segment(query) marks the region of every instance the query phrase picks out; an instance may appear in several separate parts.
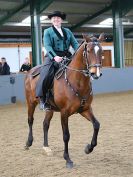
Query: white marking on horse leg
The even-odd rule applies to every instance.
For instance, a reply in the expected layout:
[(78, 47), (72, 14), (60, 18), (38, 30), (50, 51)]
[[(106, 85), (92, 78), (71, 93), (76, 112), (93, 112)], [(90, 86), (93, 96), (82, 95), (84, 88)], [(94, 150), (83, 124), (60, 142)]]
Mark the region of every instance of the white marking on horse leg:
[(53, 155), (52, 150), (48, 147), (44, 147), (43, 145), (43, 149), (48, 156), (52, 156)]

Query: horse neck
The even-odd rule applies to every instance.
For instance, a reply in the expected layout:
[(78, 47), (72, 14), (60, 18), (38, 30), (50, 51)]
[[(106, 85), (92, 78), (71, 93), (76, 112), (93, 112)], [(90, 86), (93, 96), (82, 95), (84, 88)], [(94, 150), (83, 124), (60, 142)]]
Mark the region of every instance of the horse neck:
[[(90, 83), (90, 78), (85, 76), (83, 73), (77, 71), (69, 70), (68, 68), (67, 73), (68, 79), (70, 82), (76, 89), (84, 92), (85, 90), (85, 92), (88, 91)], [(69, 63), (69, 67), (71, 67), (73, 69), (83, 70), (86, 69), (86, 65), (84, 61), (85, 60), (83, 56), (83, 53), (84, 49), (83, 44), (82, 44), (79, 49), (78, 49), (73, 57), (73, 58), (70, 64)]]
[(70, 64), (68, 65), (71, 67), (79, 69), (85, 69), (85, 64), (83, 62), (84, 58), (83, 57), (83, 52), (84, 48), (83, 47), (83, 43), (79, 48), (74, 55)]

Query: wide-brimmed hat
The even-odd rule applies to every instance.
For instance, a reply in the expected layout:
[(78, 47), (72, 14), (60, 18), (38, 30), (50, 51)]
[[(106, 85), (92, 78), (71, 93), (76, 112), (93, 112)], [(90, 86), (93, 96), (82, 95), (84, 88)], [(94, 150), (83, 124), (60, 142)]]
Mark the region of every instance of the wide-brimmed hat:
[(50, 19), (55, 16), (62, 18), (62, 20), (65, 20), (66, 18), (66, 14), (62, 12), (58, 11), (54, 11), (54, 12), (48, 15), (49, 20)]

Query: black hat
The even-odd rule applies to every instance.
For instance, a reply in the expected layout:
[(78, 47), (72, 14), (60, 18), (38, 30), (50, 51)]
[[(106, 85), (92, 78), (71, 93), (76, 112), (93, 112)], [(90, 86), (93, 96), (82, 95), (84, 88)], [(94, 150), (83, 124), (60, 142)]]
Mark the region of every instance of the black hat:
[(62, 12), (58, 11), (55, 11), (49, 15), (48, 16), (49, 20), (50, 19), (55, 16), (62, 18), (62, 20), (65, 20), (66, 18), (66, 14)]

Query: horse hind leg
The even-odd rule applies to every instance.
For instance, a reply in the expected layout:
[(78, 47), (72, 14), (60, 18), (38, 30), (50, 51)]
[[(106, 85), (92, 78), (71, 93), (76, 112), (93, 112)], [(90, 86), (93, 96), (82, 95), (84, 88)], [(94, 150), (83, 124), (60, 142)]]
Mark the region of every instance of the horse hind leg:
[(100, 124), (96, 118), (94, 116), (92, 112), (93, 111), (88, 111), (81, 113), (82, 116), (86, 118), (86, 119), (91, 121), (93, 125), (93, 129), (94, 129), (92, 138), (91, 143), (92, 144), (88, 144), (85, 148), (85, 153), (88, 154), (92, 152), (94, 148), (97, 144), (97, 139), (100, 126)]
[(34, 104), (30, 104), (32, 103), (28, 104), (28, 123), (29, 127), (28, 140), (27, 138), (25, 149), (28, 150), (31, 145), (32, 147), (33, 139), (33, 130), (32, 130), (34, 119), (33, 115), (35, 110), (36, 105)]

